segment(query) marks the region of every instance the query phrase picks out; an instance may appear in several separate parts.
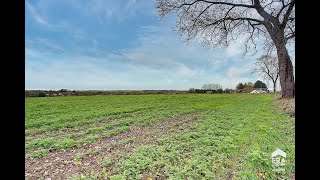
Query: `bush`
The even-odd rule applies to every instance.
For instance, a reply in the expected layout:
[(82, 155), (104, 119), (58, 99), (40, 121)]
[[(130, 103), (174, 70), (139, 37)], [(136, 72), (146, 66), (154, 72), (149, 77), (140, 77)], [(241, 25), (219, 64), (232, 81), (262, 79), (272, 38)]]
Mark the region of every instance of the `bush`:
[(219, 93), (223, 93), (223, 89), (221, 88), (216, 90), (218, 94)]
[(232, 93), (234, 91), (231, 89), (226, 88), (224, 91), (224, 93)]
[(210, 93), (214, 94), (217, 93), (223, 93), (224, 92), (223, 89), (212, 90), (198, 89), (194, 89), (192, 88), (188, 91), (191, 93), (206, 93), (210, 91)]
[(38, 97), (46, 97), (46, 94), (43, 92), (39, 92), (38, 95)]
[(195, 89), (195, 92), (198, 93), (206, 93), (206, 90), (200, 89)]
[(196, 93), (196, 92), (195, 88), (190, 88), (189, 91), (189, 93)]

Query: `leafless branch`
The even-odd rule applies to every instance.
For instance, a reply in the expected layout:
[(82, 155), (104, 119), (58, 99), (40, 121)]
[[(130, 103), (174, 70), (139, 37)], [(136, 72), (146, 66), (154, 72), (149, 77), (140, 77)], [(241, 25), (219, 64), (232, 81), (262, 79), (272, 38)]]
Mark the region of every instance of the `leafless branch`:
[(289, 19), (291, 13), (293, 9), (295, 4), (295, 0), (292, 0), (289, 6), (287, 11), (286, 12), (284, 16), (283, 21), (281, 24), (281, 27), (284, 28), (286, 26), (287, 22)]

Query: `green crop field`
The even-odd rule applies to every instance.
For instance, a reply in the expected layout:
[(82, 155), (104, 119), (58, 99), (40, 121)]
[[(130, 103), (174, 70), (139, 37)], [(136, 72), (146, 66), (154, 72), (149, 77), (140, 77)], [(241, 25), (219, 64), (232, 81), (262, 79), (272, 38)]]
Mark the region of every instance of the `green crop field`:
[[(91, 96), (48, 97), (40, 98), (26, 98), (26, 118), (25, 125), (26, 143), (25, 147), (26, 155), (26, 179), (45, 179), (49, 177), (53, 179), (273, 179), (283, 175), (286, 179), (295, 178), (295, 130), (294, 119), (285, 114), (275, 103), (275, 95), (265, 94), (181, 94), (179, 95), (125, 95)], [(273, 170), (270, 154), (278, 148), (286, 152), (285, 171), (281, 174), (276, 174)]]

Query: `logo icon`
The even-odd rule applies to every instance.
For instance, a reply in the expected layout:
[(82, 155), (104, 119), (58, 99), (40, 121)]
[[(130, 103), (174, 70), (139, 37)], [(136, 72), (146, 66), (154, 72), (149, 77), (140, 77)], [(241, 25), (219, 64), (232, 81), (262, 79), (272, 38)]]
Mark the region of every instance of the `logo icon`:
[(272, 163), (273, 171), (280, 172), (281, 172), (285, 171), (284, 166), (285, 166), (285, 162), (286, 154), (285, 152), (278, 148), (272, 153), (271, 157), (272, 159)]

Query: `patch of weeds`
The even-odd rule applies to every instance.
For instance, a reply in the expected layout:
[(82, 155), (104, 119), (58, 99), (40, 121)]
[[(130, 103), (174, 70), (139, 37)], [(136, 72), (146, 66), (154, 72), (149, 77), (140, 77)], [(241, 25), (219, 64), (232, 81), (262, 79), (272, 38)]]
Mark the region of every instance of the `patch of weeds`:
[(255, 150), (253, 151), (247, 155), (247, 160), (251, 163), (253, 167), (260, 169), (270, 169), (271, 167), (270, 155), (268, 156), (267, 154), (263, 153), (259, 150)]
[(110, 157), (108, 157), (103, 161), (102, 166), (102, 167), (106, 167), (106, 168), (110, 166), (114, 163), (113, 159)]
[(92, 143), (99, 139), (99, 135), (88, 135), (86, 138), (87, 141)]
[(121, 140), (121, 144), (129, 144), (134, 142), (134, 138), (128, 138), (122, 141)]
[(66, 138), (66, 139), (61, 140), (56, 142), (53, 146), (55, 147), (53, 148), (60, 149), (69, 149), (73, 147), (78, 147), (83, 143), (80, 141), (74, 141), (76, 140)]
[(66, 137), (71, 139), (75, 139), (77, 137), (76, 134), (67, 134), (67, 136)]
[(114, 176), (110, 176), (110, 180), (125, 180), (126, 179), (125, 176), (121, 175), (112, 175)]
[(142, 123), (140, 123), (140, 126), (144, 127), (147, 126), (151, 125), (154, 121), (152, 120), (147, 120)]
[(31, 157), (36, 159), (37, 158), (41, 158), (49, 155), (49, 151), (46, 149), (39, 149), (41, 150), (36, 150), (32, 153)]
[(85, 154), (83, 153), (77, 153), (75, 156), (75, 157), (77, 161), (81, 161), (84, 157)]
[(94, 128), (89, 128), (87, 131), (88, 134), (90, 134), (103, 131), (104, 127), (92, 127)]
[(68, 180), (91, 180), (93, 179), (89, 177), (84, 175), (80, 175), (76, 176), (72, 176), (65, 178)]
[(56, 140), (52, 138), (41, 138), (33, 140), (26, 144), (26, 147), (27, 149), (32, 148), (39, 148), (37, 147), (49, 148), (53, 146), (54, 143), (55, 145), (56, 141)]
[(135, 121), (131, 119), (126, 119), (124, 120), (120, 120), (117, 124), (117, 126), (127, 126), (133, 123)]
[(111, 145), (111, 147), (119, 147), (120, 146), (120, 142), (112, 142)]
[(240, 180), (244, 179), (242, 180), (254, 180), (259, 179), (259, 177), (251, 171), (240, 171), (238, 175)]
[(117, 135), (130, 130), (130, 128), (128, 127), (120, 127), (118, 128), (117, 128), (113, 130), (107, 132), (103, 135), (107, 138), (109, 138)]

